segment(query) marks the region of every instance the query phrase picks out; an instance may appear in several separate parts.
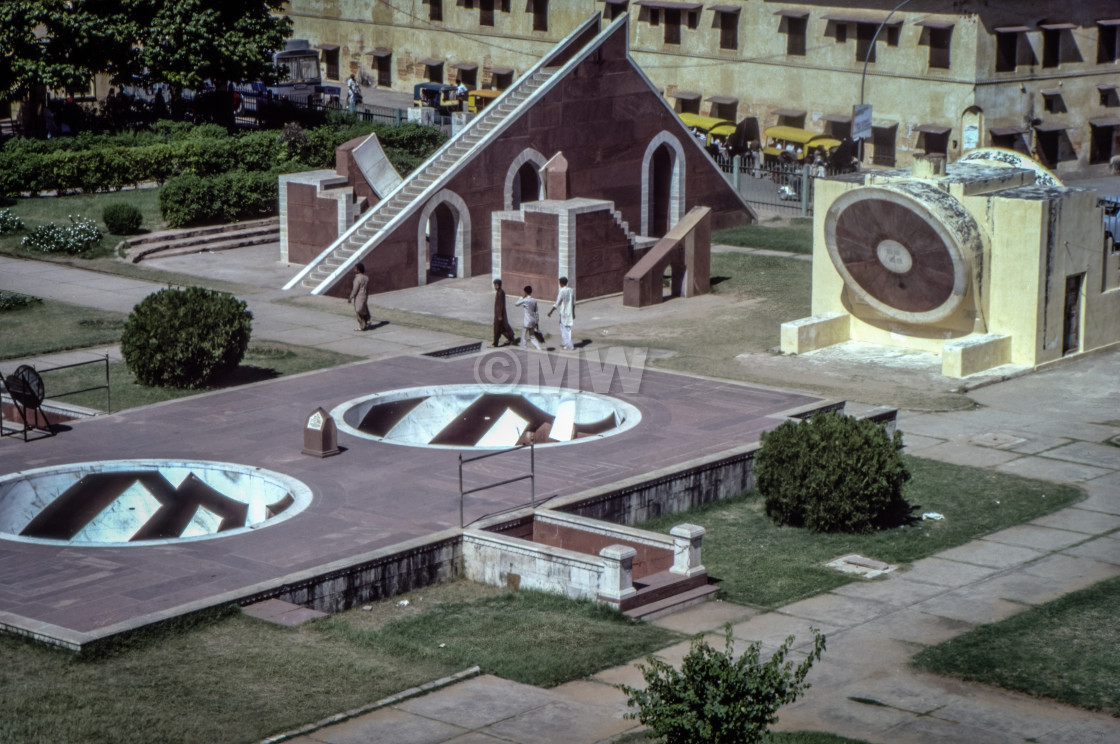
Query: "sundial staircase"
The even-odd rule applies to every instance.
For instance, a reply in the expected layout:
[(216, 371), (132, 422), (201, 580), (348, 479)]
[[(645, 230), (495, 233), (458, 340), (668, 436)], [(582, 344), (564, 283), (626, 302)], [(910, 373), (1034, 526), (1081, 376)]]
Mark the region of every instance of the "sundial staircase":
[(327, 290), (351, 264), (356, 256), (369, 254), (385, 230), (419, 204), (418, 197), (449, 179), (458, 166), (465, 164), (465, 156), (476, 150), (477, 145), (511, 119), (522, 103), (550, 79), (557, 69), (541, 67), (522, 78), (469, 123), (435, 155), (403, 181), (398, 188), (360, 217), (353, 227), (337, 240), (285, 287), (290, 289), (298, 280), (314, 294)]

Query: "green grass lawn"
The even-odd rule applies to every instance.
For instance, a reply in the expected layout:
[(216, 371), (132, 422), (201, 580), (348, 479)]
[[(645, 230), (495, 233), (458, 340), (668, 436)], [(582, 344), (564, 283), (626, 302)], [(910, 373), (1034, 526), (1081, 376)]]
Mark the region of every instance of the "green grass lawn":
[(24, 308), (0, 312), (0, 360), (31, 357), (59, 351), (118, 343), (127, 316), (119, 313), (46, 300)]
[(713, 293), (738, 300), (705, 314), (687, 313), (663, 323), (635, 323), (616, 326), (611, 329), (610, 342), (614, 344), (669, 350), (673, 356), (653, 361), (654, 365), (682, 372), (731, 379), (743, 379), (743, 367), (735, 357), (737, 353), (764, 352), (779, 345), (781, 323), (810, 315), (810, 262), (787, 257), (730, 253), (712, 254), (711, 272)]
[[(357, 360), (361, 358), (310, 347), (302, 347), (269, 341), (251, 345), (238, 368), (211, 387), (198, 390), (181, 390), (170, 388), (144, 386), (139, 384), (124, 362), (109, 362), (109, 380), (112, 412), (190, 396), (205, 392), (331, 367)], [(67, 392), (105, 385), (105, 366), (98, 364), (45, 373), (42, 375), (48, 398)], [(102, 389), (63, 397), (59, 401), (101, 410), (105, 410), (105, 394)]]
[(368, 704), (410, 687), (477, 665), (485, 672), (532, 684), (549, 685), (580, 677), (654, 651), (681, 639), (678, 634), (628, 618), (598, 605), (535, 592), (509, 592), (459, 581), (409, 594), (409, 608), (397, 606), (400, 596), (377, 604), (371, 613), (355, 610), (290, 629), (244, 616), (237, 609), (218, 611), (139, 632), (88, 654), (78, 655), (0, 634), (0, 725), (5, 743), (70, 742), (116, 744), (253, 742), (336, 713)]
[(102, 213), (106, 205), (117, 203), (127, 203), (136, 206), (142, 214), (141, 234), (166, 229), (166, 225), (159, 212), (159, 188), (145, 188), (108, 193), (86, 194), (56, 197), (17, 198), (0, 206), (9, 210), (24, 222), (25, 231), (0, 235), (0, 252), (22, 256), (31, 255), (19, 245), (23, 237), (40, 225), (50, 223), (67, 224), (69, 216), (79, 216), (95, 220), (105, 235), (97, 255), (103, 255), (111, 252), (119, 241), (128, 237), (109, 234), (102, 220)]
[(770, 610), (859, 579), (827, 568), (822, 564), (851, 552), (894, 564), (906, 564), (1006, 527), (1019, 524), (1081, 500), (1082, 492), (1076, 487), (907, 456), (906, 463), (913, 476), (903, 492), (908, 503), (920, 507), (919, 512), (937, 512), (945, 515), (942, 521), (916, 521), (911, 525), (866, 535), (812, 534), (802, 528), (778, 527), (766, 516), (762, 498), (756, 493), (659, 518), (641, 526), (664, 533), (678, 523), (689, 522), (704, 526), (703, 561), (710, 576), (719, 581), (724, 600)]
[(718, 244), (812, 255), (812, 218), (794, 218), (786, 225), (782, 226), (758, 223), (716, 231), (711, 234), (711, 243)]
[(1120, 578), (1114, 578), (1025, 611), (1004, 621), (984, 626), (941, 644), (925, 648), (913, 658), (912, 663), (923, 670), (993, 685), (1116, 716), (1120, 715), (1120, 656), (1115, 652), (1120, 643)]

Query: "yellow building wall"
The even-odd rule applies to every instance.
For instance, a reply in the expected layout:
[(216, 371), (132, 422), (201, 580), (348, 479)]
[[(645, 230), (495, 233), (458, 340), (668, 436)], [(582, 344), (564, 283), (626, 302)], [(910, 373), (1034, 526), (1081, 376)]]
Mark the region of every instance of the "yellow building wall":
[[(650, 24), (651, 9), (630, 2), (630, 45), (634, 59), (667, 95), (683, 90), (738, 99), (735, 121), (755, 116), (760, 130), (777, 123), (777, 108), (805, 110), (805, 127), (821, 131), (832, 127), (824, 116), (847, 115), (860, 98), (873, 106), (874, 121), (895, 133), (893, 152), (878, 152), (869, 144), (864, 163), (906, 166), (927, 140), (917, 127), (928, 124), (950, 127), (946, 151), (951, 161), (973, 148), (991, 145), (990, 126), (1025, 128), (1025, 147), (1035, 146), (1032, 122), (1066, 126), (1055, 169), (1065, 171), (1089, 166), (1091, 128), (1088, 119), (1116, 117), (1117, 108), (1101, 104), (1099, 84), (1116, 84), (1117, 63), (1097, 63), (1098, 36), (1107, 31), (1095, 21), (1117, 17), (1115, 0), (1021, 0), (1013, 4), (968, 0), (940, 7), (912, 3), (891, 16), (893, 31), (884, 30), (875, 45), (875, 61), (865, 66), (857, 57), (857, 25), (827, 19), (839, 15), (879, 21), (894, 4), (869, 0), (803, 5), (755, 0), (728, 0), (719, 6), (737, 8), (739, 13), (719, 14), (703, 4), (694, 29), (681, 22), (679, 44), (665, 43), (664, 10), (657, 25)], [(509, 67), (518, 75), (591, 14), (607, 12), (607, 4), (593, 0), (553, 0), (548, 5), (548, 31), (534, 31), (525, 0), (511, 0), (507, 13), (496, 0), (493, 27), (480, 27), (480, 10), (442, 0), (442, 22), (428, 21), (429, 5), (418, 0), (383, 3), (353, 0), (291, 0), (288, 13), (294, 22), (294, 37), (340, 45), (340, 77), (373, 69), (373, 60), (362, 53), (380, 46), (393, 49), (393, 89), (405, 91), (424, 79), (423, 58), (446, 59), (444, 80), (454, 80), (451, 62), (478, 63), (478, 84), (488, 80), (489, 67)], [(1017, 35), (1021, 62), (1013, 70), (996, 72), (997, 27), (1023, 23), (1030, 30)], [(1078, 26), (1061, 34), (1063, 52), (1059, 66), (1043, 68), (1044, 33), (1036, 24), (1057, 18)], [(928, 22), (951, 23), (948, 70), (931, 65)], [(807, 12), (805, 55), (787, 54), (788, 21), (776, 12), (791, 9)], [(737, 28), (737, 48), (722, 50), (716, 18), (733, 18)], [(1048, 111), (1043, 90), (1062, 90), (1056, 111)], [(711, 103), (701, 102), (701, 113), (710, 113)], [(839, 27), (846, 28), (847, 40), (839, 41)]]

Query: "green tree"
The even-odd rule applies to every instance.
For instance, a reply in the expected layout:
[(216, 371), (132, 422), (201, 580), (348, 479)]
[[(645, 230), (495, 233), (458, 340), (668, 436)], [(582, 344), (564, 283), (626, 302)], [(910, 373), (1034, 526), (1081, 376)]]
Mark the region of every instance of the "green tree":
[(40, 87), (73, 91), (86, 90), (95, 74), (104, 73), (117, 85), (165, 83), (186, 88), (199, 88), (204, 81), (274, 80), (276, 73), (271, 57), (291, 31), (291, 19), (280, 14), (284, 0), (6, 0), (0, 4), (0, 46), (6, 64), (0, 66), (0, 80), (10, 101), (24, 98)]
[(817, 413), (808, 421), (787, 421), (762, 436), (762, 446), (755, 457), (754, 470), (757, 487), (764, 498), (767, 514), (778, 524), (806, 528), (813, 532), (838, 532), (867, 533), (881, 527), (898, 525), (910, 514), (910, 508), (902, 498), (902, 487), (911, 477), (901, 455), (902, 435), (897, 430), (892, 438), (878, 423), (834, 413)]
[(810, 686), (805, 679), (813, 663), (818, 660), (825, 649), (826, 639), (816, 628), (810, 628), (814, 635), (813, 648), (798, 666), (787, 659), (793, 647), (794, 637), (790, 635), (767, 662), (760, 661), (761, 642), (751, 643), (743, 654), (736, 659), (733, 652), (732, 630), (729, 622), (725, 627), (725, 651), (717, 651), (699, 636), (692, 641), (690, 652), (683, 659), (680, 671), (655, 657), (647, 657), (647, 665), (638, 665), (647, 688), (640, 689), (624, 685), (617, 686), (628, 695), (627, 705), (639, 709), (626, 715), (638, 720), (668, 744), (753, 744), (761, 741), (778, 717), (777, 712), (781, 706), (794, 701)]

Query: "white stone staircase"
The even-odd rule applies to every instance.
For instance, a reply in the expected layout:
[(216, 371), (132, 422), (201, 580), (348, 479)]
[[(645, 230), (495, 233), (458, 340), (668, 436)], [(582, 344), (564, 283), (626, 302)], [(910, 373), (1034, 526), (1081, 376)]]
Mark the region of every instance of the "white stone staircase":
[(536, 91), (555, 74), (556, 68), (541, 68), (519, 81), (466, 126), (457, 136), (447, 142), (436, 155), (407, 177), (400, 186), (360, 218), (354, 227), (336, 241), (302, 272), (290, 282), (286, 289), (298, 282), (315, 293), (326, 289), (334, 276), (358, 254), (364, 255), (374, 248), (383, 230), (417, 203), (417, 197), (449, 177), (449, 172), (484, 139), (505, 121)]

